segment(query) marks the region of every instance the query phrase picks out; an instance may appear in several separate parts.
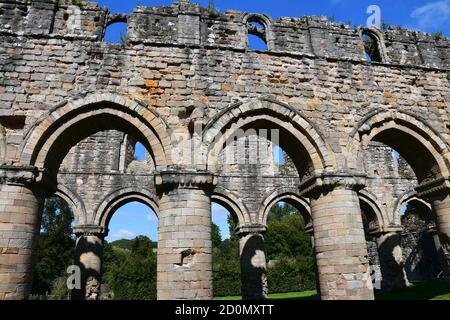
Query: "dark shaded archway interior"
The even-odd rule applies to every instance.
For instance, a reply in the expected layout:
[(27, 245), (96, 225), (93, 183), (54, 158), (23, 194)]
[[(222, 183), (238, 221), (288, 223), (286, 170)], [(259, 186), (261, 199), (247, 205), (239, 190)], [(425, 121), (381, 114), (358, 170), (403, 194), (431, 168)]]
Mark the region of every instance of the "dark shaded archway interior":
[(398, 129), (391, 128), (383, 131), (376, 135), (372, 140), (383, 143), (395, 150), (406, 160), (411, 167), (420, 183), (425, 181), (434, 179), (440, 176), (440, 169), (435, 159), (428, 149), (424, 147), (422, 143), (410, 135)]
[[(134, 137), (143, 144), (153, 159), (154, 157), (151, 146), (150, 146), (146, 137), (132, 124), (126, 120), (114, 115), (104, 113), (91, 116), (77, 122), (72, 125), (59, 135), (50, 148), (45, 159), (45, 168), (53, 179), (56, 179), (56, 175), (63, 160), (70, 150), (71, 148), (84, 139), (100, 131), (115, 130), (128, 134)], [(38, 151), (42, 145), (52, 133), (50, 129), (41, 139), (33, 157), (35, 159)], [(53, 128), (57, 128), (60, 124), (55, 124)]]
[[(309, 173), (313, 170), (313, 165), (307, 150), (293, 134), (286, 129), (270, 121), (260, 119), (262, 120), (257, 120), (245, 125), (241, 128), (246, 136), (251, 135), (255, 133), (259, 135), (262, 132), (267, 132), (267, 137), (265, 137), (283, 150), (290, 157), (300, 177), (300, 178)], [(223, 150), (227, 145), (231, 145), (234, 139), (242, 137), (231, 136), (222, 146)]]

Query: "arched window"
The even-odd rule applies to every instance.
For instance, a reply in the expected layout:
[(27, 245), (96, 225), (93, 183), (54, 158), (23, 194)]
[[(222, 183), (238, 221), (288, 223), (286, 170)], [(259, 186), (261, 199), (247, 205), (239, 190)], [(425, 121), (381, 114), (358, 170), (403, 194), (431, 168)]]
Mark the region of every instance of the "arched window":
[(145, 161), (147, 157), (147, 151), (144, 145), (140, 142), (136, 142), (134, 150), (134, 159), (140, 161)]
[(367, 31), (363, 31), (361, 38), (364, 44), (365, 56), (366, 59), (370, 62), (381, 62), (383, 61), (380, 48), (380, 42), (377, 36), (372, 32)]
[(246, 22), (247, 26), (248, 38), (248, 48), (251, 50), (266, 51), (269, 49), (268, 44), (267, 25), (265, 21), (261, 17), (257, 16), (250, 16)]
[(108, 43), (115, 44), (126, 45), (127, 39), (126, 35), (127, 33), (127, 23), (125, 22), (114, 22), (108, 25), (107, 26), (104, 35), (104, 41)]

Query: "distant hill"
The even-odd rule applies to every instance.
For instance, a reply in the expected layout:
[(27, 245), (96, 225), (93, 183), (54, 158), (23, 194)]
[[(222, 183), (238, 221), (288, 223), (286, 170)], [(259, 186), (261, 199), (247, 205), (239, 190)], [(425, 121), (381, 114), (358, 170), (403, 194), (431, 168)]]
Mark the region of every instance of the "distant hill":
[[(122, 239), (118, 240), (111, 242), (111, 245), (116, 248), (119, 248), (127, 250), (131, 250), (132, 244), (134, 239)], [(152, 248), (157, 248), (157, 242), (153, 241), (152, 242)]]

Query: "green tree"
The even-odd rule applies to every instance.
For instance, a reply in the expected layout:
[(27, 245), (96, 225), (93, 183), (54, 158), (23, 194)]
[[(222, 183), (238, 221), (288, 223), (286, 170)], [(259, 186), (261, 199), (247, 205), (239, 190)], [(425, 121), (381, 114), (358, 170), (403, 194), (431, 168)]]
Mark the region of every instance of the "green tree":
[(222, 240), (219, 227), (215, 224), (213, 222), (211, 228), (212, 236), (212, 241), (213, 247), (218, 247), (221, 245), (222, 241)]
[(65, 201), (57, 197), (46, 199), (43, 210), (40, 234), (37, 239), (37, 250), (32, 289), (32, 294), (44, 295), (51, 292), (53, 285), (57, 279), (66, 275), (66, 270), (69, 265), (73, 264), (75, 241), (72, 232), (71, 225), (73, 221), (73, 214)]
[[(156, 263), (157, 259), (154, 250), (155, 245), (147, 236), (139, 236), (131, 241), (130, 249), (126, 249), (109, 244), (105, 244), (104, 255), (104, 274), (103, 281), (111, 286), (114, 294), (114, 299), (121, 300), (152, 300), (156, 299)], [(119, 243), (124, 244), (123, 240)]]
[(278, 204), (273, 207), (269, 213), (268, 222), (268, 229), (265, 238), (266, 256), (268, 260), (272, 261), (268, 270), (268, 279), (269, 291), (273, 293), (289, 292), (294, 291), (312, 290), (315, 286), (315, 277), (313, 261), (312, 247), (310, 237), (305, 231), (305, 223), (299, 211), (288, 204)]

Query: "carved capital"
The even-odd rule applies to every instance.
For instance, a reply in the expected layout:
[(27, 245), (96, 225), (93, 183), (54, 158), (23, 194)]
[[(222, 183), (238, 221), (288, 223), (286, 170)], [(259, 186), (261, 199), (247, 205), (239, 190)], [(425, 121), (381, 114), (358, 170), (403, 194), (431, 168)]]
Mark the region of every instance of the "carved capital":
[(207, 172), (187, 172), (169, 171), (161, 172), (155, 175), (155, 184), (157, 188), (168, 189), (174, 189), (178, 188), (189, 189), (214, 189), (217, 184), (217, 176), (211, 173)]
[(425, 182), (420, 184), (420, 185), (415, 188), (419, 197), (424, 198), (430, 199), (439, 196), (448, 194), (450, 190), (450, 177), (444, 177), (433, 180)]
[(333, 173), (325, 173), (317, 174), (302, 182), (299, 187), (301, 197), (302, 196), (309, 197), (313, 197), (318, 194), (336, 189), (342, 189), (358, 191), (364, 188), (366, 184), (366, 174), (356, 173), (340, 173), (337, 172)]
[(242, 237), (246, 236), (250, 234), (259, 234), (264, 235), (267, 230), (267, 227), (263, 225), (246, 225), (242, 226), (238, 226), (235, 230), (236, 235), (238, 235), (238, 237)]
[(39, 175), (39, 171), (36, 167), (30, 166), (22, 166), (2, 165), (0, 168), (0, 183), (10, 185), (20, 185), (20, 186), (33, 184), (38, 179)]
[(82, 225), (73, 228), (73, 232), (77, 237), (86, 236), (96, 236), (102, 239), (108, 235), (108, 229), (105, 228), (101, 226), (95, 225)]

